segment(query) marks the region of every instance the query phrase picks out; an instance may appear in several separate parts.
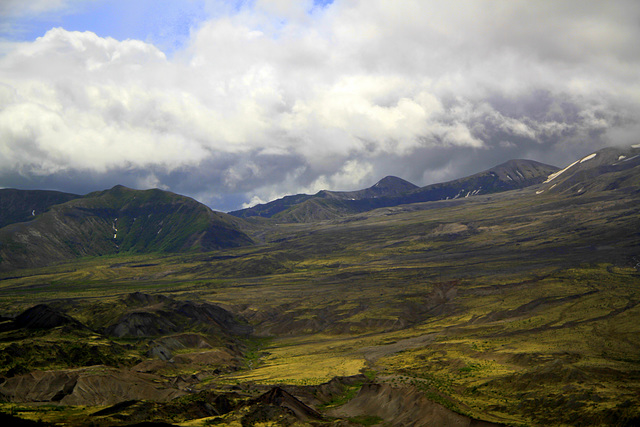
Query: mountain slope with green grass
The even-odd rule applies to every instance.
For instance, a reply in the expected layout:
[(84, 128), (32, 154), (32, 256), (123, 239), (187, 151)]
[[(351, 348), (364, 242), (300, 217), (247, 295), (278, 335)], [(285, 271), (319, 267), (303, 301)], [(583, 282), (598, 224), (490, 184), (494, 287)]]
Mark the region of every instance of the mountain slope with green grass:
[(13, 223), (31, 221), (37, 216), (48, 210), (51, 206), (63, 203), (83, 196), (55, 191), (35, 190), (0, 189), (0, 228), (1, 228)]
[(132, 253), (205, 251), (251, 244), (251, 239), (238, 228), (239, 219), (216, 212), (190, 198), (159, 190), (133, 190), (119, 185), (109, 190), (89, 194), (84, 197), (50, 207), (48, 211), (28, 223), (16, 223), (0, 229), (0, 269), (38, 266), (79, 257), (107, 255), (128, 252)]

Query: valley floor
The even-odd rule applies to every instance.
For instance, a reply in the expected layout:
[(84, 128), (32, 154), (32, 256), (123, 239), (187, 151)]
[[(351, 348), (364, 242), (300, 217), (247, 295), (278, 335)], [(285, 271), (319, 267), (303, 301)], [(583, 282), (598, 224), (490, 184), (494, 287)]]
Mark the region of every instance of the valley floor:
[[(563, 200), (547, 200), (534, 207), (506, 194), (437, 210), (428, 205), (380, 210), (339, 222), (280, 226), (267, 230), (255, 225), (254, 235), (263, 245), (202, 254), (122, 255), (90, 259), (34, 270), (17, 270), (0, 278), (0, 314), (5, 316), (0, 334), (2, 411), (33, 420), (82, 425), (122, 425), (143, 421), (162, 421), (182, 425), (325, 425), (433, 425), (516, 425), (636, 425), (640, 420), (640, 276), (636, 270), (638, 241), (637, 204), (601, 199), (583, 202), (566, 215)], [(15, 328), (11, 319), (39, 302), (79, 323), (38, 329)], [(219, 329), (207, 329), (201, 319), (213, 310), (208, 304), (225, 309), (235, 317)], [(119, 336), (126, 318), (129, 333)]]

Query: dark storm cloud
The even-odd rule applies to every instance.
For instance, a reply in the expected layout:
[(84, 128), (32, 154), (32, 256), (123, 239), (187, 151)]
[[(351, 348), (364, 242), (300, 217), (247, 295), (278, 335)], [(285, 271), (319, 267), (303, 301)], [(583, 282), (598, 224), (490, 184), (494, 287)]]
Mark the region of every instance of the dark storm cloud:
[(51, 189), (83, 195), (101, 189), (111, 188), (116, 185), (122, 185), (136, 189), (159, 188), (182, 194), (188, 194), (218, 210), (226, 211), (235, 209), (246, 202), (246, 193), (254, 188), (284, 181), (289, 171), (306, 168), (303, 157), (288, 155), (265, 155), (256, 152), (248, 154), (227, 154), (205, 159), (196, 167), (181, 167), (170, 171), (160, 166), (116, 168), (100, 173), (89, 170), (78, 170), (74, 169), (41, 175), (15, 173), (11, 170), (0, 172), (0, 181), (8, 188), (35, 189)]

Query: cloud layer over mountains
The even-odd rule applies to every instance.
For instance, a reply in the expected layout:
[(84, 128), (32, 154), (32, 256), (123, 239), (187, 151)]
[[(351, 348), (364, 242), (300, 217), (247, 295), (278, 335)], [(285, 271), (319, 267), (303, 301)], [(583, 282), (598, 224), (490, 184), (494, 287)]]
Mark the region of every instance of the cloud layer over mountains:
[(257, 1), (234, 4), (207, 2), (208, 17), (193, 28), (183, 47), (167, 56), (150, 41), (116, 39), (54, 27), (36, 41), (4, 43), (0, 64), (0, 187), (45, 188), (81, 193), (122, 184), (136, 188), (158, 187), (194, 197), (216, 209), (229, 210), (291, 193), (362, 188), (391, 173), (421, 185), (468, 175), (512, 158), (528, 158), (562, 166), (571, 159), (606, 145), (639, 144), (640, 90), (640, 4), (634, 1), (416, 1), (352, 0), (317, 5), (310, 1)]

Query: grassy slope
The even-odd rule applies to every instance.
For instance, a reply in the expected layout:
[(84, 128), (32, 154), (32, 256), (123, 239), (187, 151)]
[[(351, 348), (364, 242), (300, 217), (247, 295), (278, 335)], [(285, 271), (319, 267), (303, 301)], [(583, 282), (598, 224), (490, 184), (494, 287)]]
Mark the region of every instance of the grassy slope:
[(131, 190), (119, 185), (111, 189), (94, 193), (63, 204), (56, 205), (30, 223), (12, 225), (0, 230), (0, 269), (7, 270), (17, 267), (39, 266), (83, 256), (107, 255), (125, 252), (139, 253), (144, 252), (177, 252), (200, 251), (251, 244), (250, 239), (238, 229), (239, 219), (213, 211), (192, 199), (161, 190)]
[(54, 191), (34, 190), (0, 189), (0, 228), (4, 227), (12, 223), (30, 221), (37, 215), (41, 214), (52, 206), (72, 200), (82, 196)]
[[(252, 230), (265, 245), (203, 254), (159, 256), (150, 255), (84, 259), (76, 263), (43, 269), (15, 271), (0, 281), (0, 313), (14, 314), (36, 302), (69, 298), (110, 300), (130, 291), (163, 292), (177, 297), (183, 294), (230, 306), (250, 320), (261, 334), (275, 336), (263, 346), (249, 369), (207, 379), (206, 384), (246, 382), (309, 384), (365, 370), (375, 370), (378, 380), (394, 385), (412, 384), (434, 400), (475, 417), (514, 424), (606, 424), (638, 414), (640, 323), (640, 280), (634, 267), (640, 237), (629, 230), (639, 230), (638, 202), (611, 194), (569, 198), (524, 191), (451, 202), (441, 202), (373, 211), (338, 222), (281, 225), (274, 228)], [(82, 318), (81, 303), (72, 314)]]

